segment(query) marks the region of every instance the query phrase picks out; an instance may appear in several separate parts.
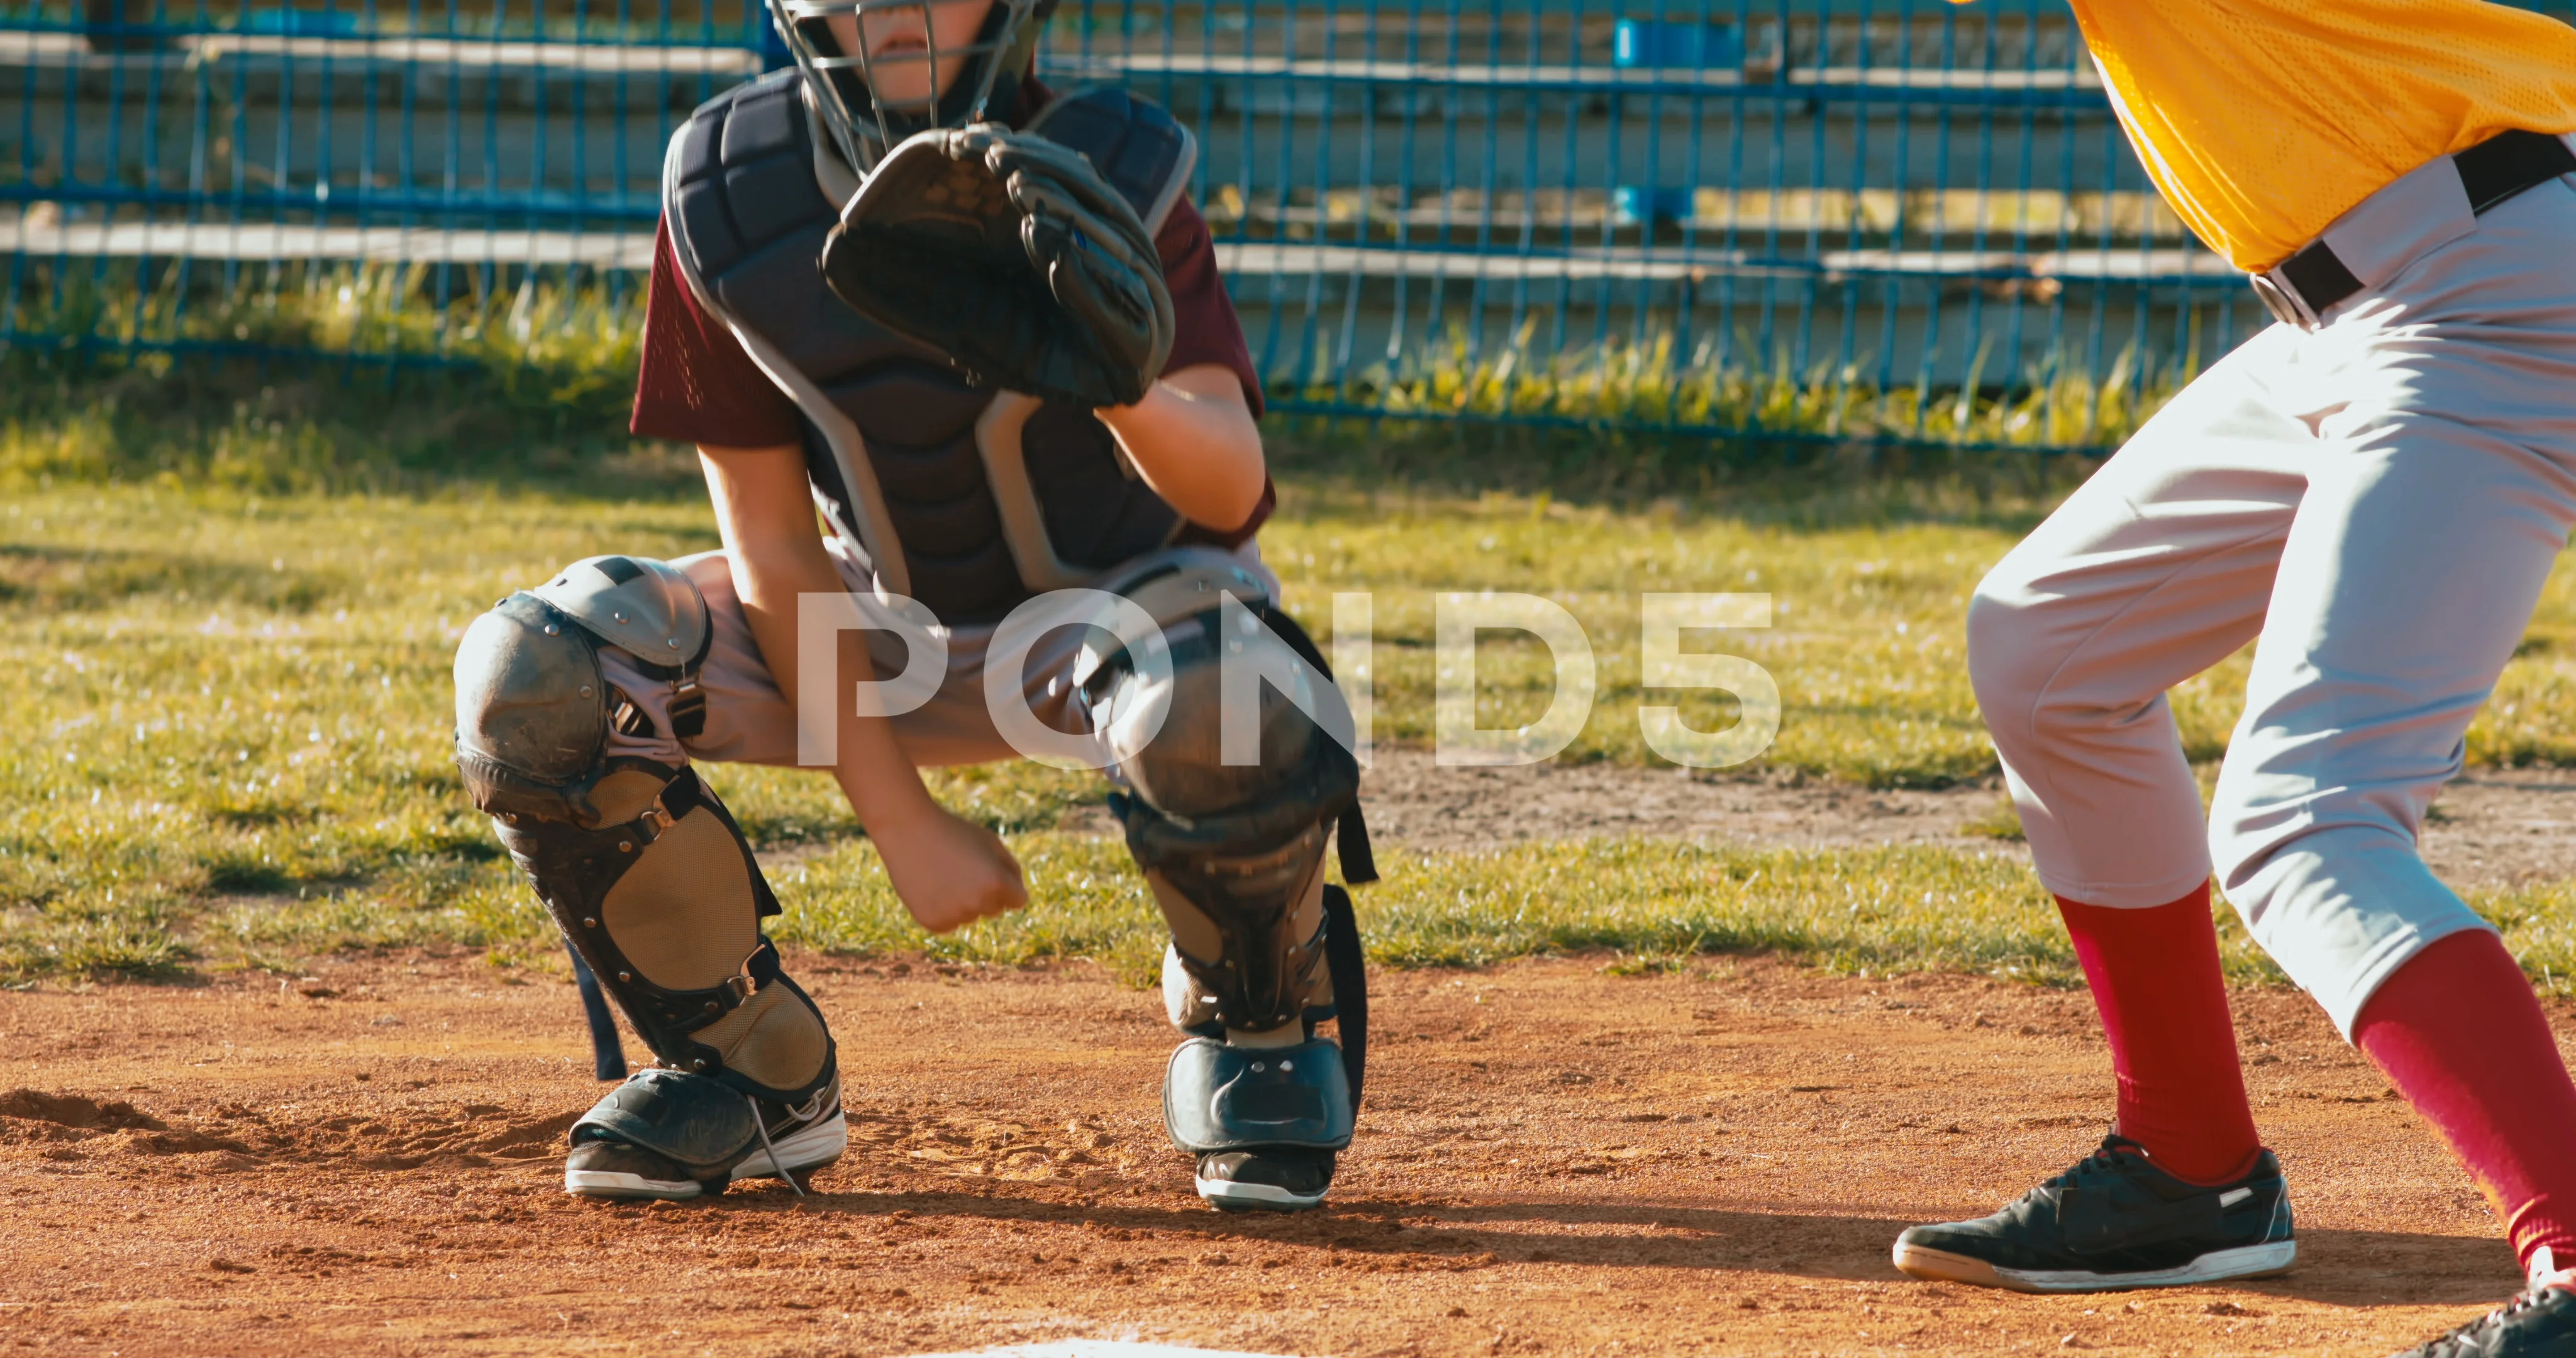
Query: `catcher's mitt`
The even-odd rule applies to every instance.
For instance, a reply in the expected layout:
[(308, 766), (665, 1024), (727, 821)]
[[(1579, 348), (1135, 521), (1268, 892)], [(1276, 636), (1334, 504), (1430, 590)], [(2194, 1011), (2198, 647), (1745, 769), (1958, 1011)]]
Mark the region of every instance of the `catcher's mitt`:
[(876, 323), (940, 351), (973, 383), (1094, 407), (1134, 404), (1159, 375), (1173, 345), (1173, 312), (1155, 247), (1132, 206), (1075, 151), (992, 123), (913, 135), (885, 156), (844, 210), (821, 255), (821, 273), (836, 296)]

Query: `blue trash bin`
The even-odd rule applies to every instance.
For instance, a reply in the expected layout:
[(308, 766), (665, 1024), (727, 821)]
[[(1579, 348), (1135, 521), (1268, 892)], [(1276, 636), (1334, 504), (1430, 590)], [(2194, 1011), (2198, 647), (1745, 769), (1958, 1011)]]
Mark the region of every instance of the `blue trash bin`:
[(1612, 60), (1613, 67), (1623, 69), (1685, 68), (1702, 70), (1742, 68), (1745, 58), (1744, 39), (1734, 24), (1666, 21), (1649, 19), (1621, 19), (1615, 27)]
[(288, 8), (263, 8), (249, 11), (242, 19), (241, 31), (250, 34), (293, 37), (350, 37), (360, 33), (360, 15), (353, 11), (319, 11)]
[(1694, 191), (1688, 188), (1623, 185), (1613, 189), (1612, 208), (1615, 224), (1622, 227), (1677, 223), (1691, 216), (1694, 209)]
[(86, 43), (91, 51), (103, 53), (152, 51), (167, 46), (166, 36), (155, 28), (152, 0), (83, 0), (83, 26)]

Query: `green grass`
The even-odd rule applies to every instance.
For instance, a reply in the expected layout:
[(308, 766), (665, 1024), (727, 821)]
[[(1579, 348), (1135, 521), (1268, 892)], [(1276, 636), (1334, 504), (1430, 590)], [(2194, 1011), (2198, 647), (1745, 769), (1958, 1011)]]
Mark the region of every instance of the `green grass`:
[[(1276, 394), (1437, 422), (1524, 419), (1571, 426), (1584, 460), (1666, 476), (1685, 469), (1718, 474), (1772, 461), (1852, 452), (1887, 457), (1889, 444), (2086, 448), (2115, 446), (2177, 390), (2197, 363), (2195, 355), (2159, 367), (2126, 350), (2097, 374), (2063, 351), (2015, 373), (1974, 355), (1963, 383), (1877, 382), (1875, 356), (1800, 364), (1786, 350), (1764, 355), (1747, 335), (1724, 347), (1705, 337), (1685, 353), (1670, 330), (1550, 350), (1537, 337), (1544, 317), (1533, 315), (1509, 342), (1479, 349), (1458, 334), (1316, 388), (1282, 387)], [(461, 366), (501, 392), (506, 413), (522, 422), (551, 413), (590, 418), (586, 429), (605, 434), (614, 424), (598, 417), (630, 395), (640, 341), (642, 287), (635, 277), (583, 275), (431, 265), (292, 263), (242, 266), (228, 275), (221, 266), (29, 261), (0, 307), (12, 329), (31, 335), (74, 336), (105, 344), (236, 344), (343, 359), (430, 358)], [(120, 449), (92, 441), (78, 475), (117, 462)], [(1550, 469), (1592, 480), (1606, 467)], [(1750, 432), (1754, 437), (1712, 441), (1709, 430)], [(288, 469), (309, 465), (310, 456), (286, 458)], [(451, 419), (495, 412), (456, 410)]]
[[(2073, 976), (2071, 956), (2045, 896), (2013, 860), (1910, 847), (1837, 852), (1715, 849), (1643, 840), (1525, 845), (1487, 853), (1385, 853), (1383, 881), (1356, 894), (1374, 959), (1392, 966), (1479, 966), (1532, 955), (1611, 953), (1613, 969), (1684, 965), (1707, 954), (1768, 951), (1855, 971), (1969, 970), (2057, 982)], [(773, 931), (783, 944), (861, 955), (921, 953), (940, 961), (1013, 967), (1075, 957), (1099, 962), (1133, 985), (1152, 981), (1166, 936), (1146, 890), (1115, 839), (1039, 831), (1016, 839), (1037, 906), (936, 939), (922, 935), (887, 888), (872, 845), (845, 842), (779, 871), (775, 882), (789, 908)], [(204, 924), (208, 940), (253, 955), (290, 955), (323, 947), (458, 942), (501, 949), (513, 962), (539, 959), (552, 968), (550, 925), (525, 892), (498, 869), (460, 875), (443, 895), (372, 887), (213, 913)], [(2265, 965), (2238, 948), (2240, 970)]]
[[(501, 963), (552, 966), (552, 944), (449, 764), (449, 656), (464, 624), (504, 591), (595, 551), (678, 555), (716, 545), (690, 458), (616, 433), (622, 397), (545, 376), (307, 374), (292, 383), (247, 367), (69, 365), (0, 354), (0, 661), (14, 677), (0, 701), (0, 980), (161, 975), (231, 966), (289, 969), (333, 948), (474, 946)], [(1283, 509), (1263, 541), (1298, 613), (1326, 635), (1333, 591), (1374, 590), (1379, 739), (1418, 744), (1430, 734), (1434, 590), (1523, 590), (1553, 596), (1583, 619), (1601, 661), (1602, 702), (1564, 759), (1652, 764), (1635, 725), (1637, 590), (1766, 590), (1780, 607), (1773, 629), (1723, 639), (1779, 679), (1786, 707), (1780, 740), (1756, 767), (1877, 786), (1935, 786), (1989, 775), (1994, 764), (1963, 676), (1959, 621), (1968, 589), (2081, 469), (1964, 460), (1907, 475), (1841, 463), (1713, 479), (1636, 460), (1599, 482), (1551, 474), (1561, 444), (1423, 444), (1292, 423), (1274, 433)], [(1603, 952), (1618, 972), (1675, 967), (1702, 953), (1762, 948), (1858, 971), (1932, 966), (2064, 980), (2069, 960), (2036, 886), (2008, 860), (1924, 849), (1756, 853), (1617, 842), (1389, 858), (1386, 883), (1361, 895), (1378, 957), (1396, 965), (1477, 964), (1534, 953)], [(830, 783), (803, 771), (722, 768), (714, 780), (764, 846), (810, 846), (782, 876), (788, 941), (858, 953), (909, 951), (997, 965), (1086, 956), (1142, 979), (1161, 936), (1117, 844), (1058, 832), (1066, 812), (1102, 796), (1096, 780), (1011, 763), (938, 774), (938, 795), (1017, 840), (1038, 890), (1033, 911), (947, 939), (928, 939), (900, 915)], [(2561, 571), (2468, 748), (2479, 765), (2570, 763), (2576, 575)], [(2481, 898), (2546, 982), (2570, 975), (2567, 890), (2551, 886)], [(1546, 705), (1551, 681), (1533, 646), (1506, 638), (1479, 647), (1483, 724), (1525, 722)], [(2188, 747), (2203, 761), (2224, 750), (2242, 658), (2175, 693)], [(1725, 725), (1725, 702), (1680, 698), (1695, 725)], [(2242, 976), (2270, 974), (2232, 933), (2231, 964)]]
[[(621, 494), (694, 479), (694, 463), (624, 436), (639, 347), (634, 288), (536, 286), (477, 293), (473, 270), (414, 267), (245, 269), (233, 288), (218, 287), (212, 265), (138, 282), (131, 270), (30, 265), (11, 318), (21, 330), (115, 342), (237, 343), (324, 357), (287, 364), (87, 355), (0, 345), (0, 484), (114, 481), (273, 493), (347, 491), (440, 493), (459, 484), (541, 482), (615, 486)], [(447, 359), (458, 366), (424, 371), (358, 360), (394, 354)]]
[(1551, 353), (1535, 340), (1541, 320), (1533, 316), (1505, 346), (1478, 353), (1462, 334), (1297, 395), (1418, 417), (1571, 421), (1602, 428), (1698, 427), (1828, 439), (2093, 448), (2116, 446), (2183, 384), (2190, 365), (2152, 375), (2141, 372), (2134, 352), (2124, 352), (2100, 375), (2078, 368), (2059, 355), (1996, 385), (1980, 353), (1965, 383), (1937, 389), (1928, 383), (1881, 386), (1873, 379), (1874, 357), (1799, 366), (1784, 352), (1747, 364), (1748, 336), (1729, 349), (1704, 339), (1690, 355), (1678, 352), (1673, 334), (1581, 344)]
[[(1632, 838), (1518, 845), (1486, 852), (1382, 853), (1383, 881), (1355, 894), (1370, 954), (1380, 966), (1473, 968), (1533, 956), (1590, 956), (1615, 977), (1692, 970), (1726, 954), (1766, 953), (1862, 977), (1932, 971), (1975, 973), (2040, 985), (2076, 984), (2080, 972), (2051, 902), (2017, 858), (1919, 846), (1829, 850), (1726, 848)], [(1153, 984), (1167, 932), (1123, 848), (1115, 839), (1041, 831), (1013, 837), (1036, 901), (1029, 910), (940, 937), (923, 934), (895, 900), (869, 843), (842, 842), (773, 874), (787, 911), (771, 932), (784, 945), (861, 957), (912, 956), (974, 966), (1023, 967), (1070, 960), (1097, 962), (1134, 987)], [(412, 945), (482, 947), (495, 964), (554, 972), (561, 966), (550, 924), (521, 884), (500, 865), (484, 862), (435, 875), (410, 872), (293, 901), (219, 901), (189, 926), (193, 951), (228, 963), (291, 970), (298, 959), (330, 950)], [(2576, 884), (2562, 883), (2473, 897), (2544, 991), (2576, 995)], [(0, 934), (0, 958), (25, 976), (69, 970), (83, 947), (105, 949), (93, 935), (66, 933), (61, 956), (45, 955), (41, 934)], [(2237, 982), (2287, 983), (2223, 904), (2216, 909), (2225, 971)], [(146, 967), (126, 961), (90, 969), (138, 972), (175, 967), (183, 949), (165, 936)]]
[[(616, 502), (557, 493), (267, 497), (144, 486), (20, 484), (0, 511), (0, 662), (22, 677), (0, 702), (13, 739), (0, 763), (0, 976), (157, 975), (203, 966), (277, 966), (337, 948), (429, 944), (488, 948), (498, 961), (551, 963), (541, 917), (466, 801), (448, 757), (448, 659), (461, 626), (501, 590), (608, 547), (673, 556), (714, 545), (703, 507), (682, 495)], [(1773, 588), (1789, 611), (1753, 648), (1791, 697), (1774, 764), (1825, 777), (1919, 783), (1982, 774), (1992, 766), (1958, 670), (1957, 609), (1968, 579), (2011, 535), (2005, 524), (1935, 520), (1806, 528), (1762, 505), (1731, 513), (1574, 506), (1508, 497), (1378, 496), (1292, 481), (1270, 549), (1310, 618), (1335, 587), (1378, 586), (1381, 738), (1414, 740), (1428, 730), (1428, 585), (1556, 588), (1592, 624), (1610, 676), (1634, 665), (1617, 580)], [(1613, 842), (1435, 855), (1390, 854), (1386, 883), (1363, 894), (1378, 957), (1394, 965), (1479, 964), (1526, 954), (1609, 950), (1626, 969), (1676, 964), (1701, 953), (1765, 948), (1848, 969), (1952, 968), (2064, 980), (2069, 959), (2036, 885), (2010, 860), (1923, 849), (1752, 852)], [(1161, 934), (1116, 842), (1052, 833), (1064, 811), (1101, 795), (1094, 780), (1008, 763), (941, 773), (934, 784), (951, 805), (1017, 836), (1040, 901), (1030, 913), (943, 940), (925, 937), (900, 914), (828, 781), (797, 771), (725, 767), (713, 775), (759, 841), (817, 847), (782, 876), (785, 939), (813, 947), (1015, 964), (1056, 957), (1096, 957), (1132, 978), (1147, 975)], [(2486, 898), (2544, 978), (2574, 973), (2564, 887)], [(1544, 701), (1528, 654), (1490, 645), (1489, 722)], [(2472, 738), (2481, 756), (2565, 721), (2507, 701)], [(2181, 704), (2196, 745), (2214, 752), (2231, 715), (2220, 683), (2204, 680)], [(1633, 730), (1608, 703), (1571, 758), (1641, 759)], [(2555, 649), (2535, 644), (2507, 676), (2510, 693), (2548, 695), (2563, 681)], [(2537, 638), (2576, 614), (2562, 579)], [(2230, 956), (2241, 975), (2270, 974), (2239, 939)]]

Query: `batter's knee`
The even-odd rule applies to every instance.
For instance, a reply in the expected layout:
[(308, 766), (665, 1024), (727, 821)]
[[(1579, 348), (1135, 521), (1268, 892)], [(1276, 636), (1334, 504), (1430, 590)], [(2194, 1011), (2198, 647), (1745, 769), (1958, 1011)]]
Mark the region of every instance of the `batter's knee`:
[(2231, 901), (2245, 902), (2263, 875), (2264, 866), (2278, 855), (2293, 849), (2302, 838), (2313, 837), (2315, 827), (2302, 818), (2285, 815), (2286, 808), (2268, 808), (2257, 803), (2234, 767), (2225, 767), (2212, 791), (2207, 816), (2207, 844), (2214, 876)]
[(1970, 680), (1981, 711), (2002, 740), (2010, 715), (2034, 711), (2063, 658), (2046, 643), (2046, 601), (2029, 588), (2027, 578), (2009, 557), (1981, 579), (1970, 599), (1965, 623)]

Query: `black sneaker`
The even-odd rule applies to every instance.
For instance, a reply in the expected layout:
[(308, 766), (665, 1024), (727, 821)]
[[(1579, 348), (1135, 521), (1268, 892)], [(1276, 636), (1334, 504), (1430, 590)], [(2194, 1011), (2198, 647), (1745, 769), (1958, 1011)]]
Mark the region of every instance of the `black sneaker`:
[(701, 1181), (679, 1162), (652, 1149), (603, 1135), (593, 1128), (579, 1128), (565, 1167), (565, 1192), (581, 1196), (614, 1199), (687, 1199), (722, 1190), (730, 1180), (806, 1173), (835, 1163), (847, 1147), (847, 1124), (840, 1098), (840, 1083), (836, 1076), (805, 1103), (793, 1106), (764, 1098), (750, 1100), (760, 1113), (766, 1138), (753, 1140), (740, 1160)]
[(1291, 1147), (1264, 1147), (1255, 1149), (1205, 1153), (1199, 1157), (1195, 1185), (1201, 1197), (1222, 1212), (1264, 1211), (1293, 1212), (1319, 1207), (1327, 1193), (1337, 1160), (1333, 1151)]
[(2533, 1288), (2506, 1306), (2428, 1343), (2405, 1351), (2394, 1358), (2576, 1358), (2576, 1293), (2555, 1284)]
[(2279, 1161), (2268, 1149), (2259, 1154), (2250, 1173), (2231, 1184), (2207, 1187), (2182, 1182), (2151, 1163), (2140, 1145), (2114, 1135), (2094, 1154), (1986, 1219), (1912, 1227), (1898, 1237), (1894, 1265), (1908, 1275), (2044, 1293), (2192, 1285), (2286, 1272), (2295, 1256), (2291, 1213)]

